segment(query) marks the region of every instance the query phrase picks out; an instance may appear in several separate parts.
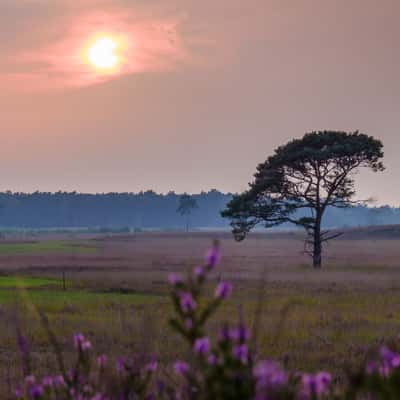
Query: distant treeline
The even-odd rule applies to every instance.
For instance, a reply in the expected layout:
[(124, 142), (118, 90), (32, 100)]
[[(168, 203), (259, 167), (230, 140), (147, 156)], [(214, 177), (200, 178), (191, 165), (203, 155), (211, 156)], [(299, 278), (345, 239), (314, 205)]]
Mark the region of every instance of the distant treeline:
[[(82, 194), (75, 192), (62, 192), (50, 193), (46, 192), (24, 193), (14, 193), (10, 192), (0, 193), (0, 226), (4, 228), (77, 228), (95, 227), (137, 229), (183, 229), (187, 220), (176, 212), (179, 204), (180, 194), (173, 192), (166, 194), (158, 194), (153, 191), (148, 191), (137, 193)], [(347, 209), (329, 209), (324, 222), (326, 227), (346, 227), (391, 224), (400, 224), (400, 209), (387, 206), (374, 208), (362, 206), (358, 206)], [(233, 195), (213, 190), (193, 195), (199, 207), (192, 211), (190, 218), (190, 224), (193, 229), (206, 228), (229, 228), (229, 222), (220, 217), (220, 212)]]

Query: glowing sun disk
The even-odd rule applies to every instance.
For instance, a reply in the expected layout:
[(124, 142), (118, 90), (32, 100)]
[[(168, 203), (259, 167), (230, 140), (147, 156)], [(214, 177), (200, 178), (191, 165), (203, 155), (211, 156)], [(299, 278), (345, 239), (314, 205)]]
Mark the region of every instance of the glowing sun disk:
[(89, 50), (88, 57), (91, 63), (96, 67), (100, 69), (110, 69), (114, 67), (118, 64), (118, 58), (115, 52), (118, 46), (114, 40), (110, 38), (102, 38), (95, 41), (95, 43), (91, 46)]

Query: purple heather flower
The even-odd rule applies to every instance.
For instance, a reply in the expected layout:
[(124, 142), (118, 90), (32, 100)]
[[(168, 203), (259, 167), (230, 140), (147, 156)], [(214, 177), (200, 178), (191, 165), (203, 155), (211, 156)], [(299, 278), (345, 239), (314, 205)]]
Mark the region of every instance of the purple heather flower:
[(185, 292), (180, 295), (180, 303), (182, 311), (186, 313), (192, 311), (196, 309), (197, 305), (197, 304), (193, 298), (192, 294), (189, 292)]
[(390, 365), (392, 364), (392, 360), (397, 356), (397, 354), (386, 347), (382, 347), (380, 350), (380, 356), (384, 364)]
[(174, 369), (177, 374), (182, 375), (187, 374), (190, 369), (189, 365), (185, 362), (179, 360), (174, 363)]
[(145, 366), (145, 371), (148, 372), (155, 372), (157, 370), (158, 366), (158, 364), (156, 360), (154, 360), (150, 362)]
[(389, 376), (391, 372), (391, 368), (389, 364), (385, 363), (379, 367), (378, 370), (380, 375), (384, 377), (388, 377)]
[(200, 354), (205, 354), (209, 352), (210, 348), (210, 343), (209, 338), (206, 337), (202, 338), (197, 338), (194, 344), (194, 351)]
[(380, 350), (380, 355), (383, 360), (383, 363), (388, 366), (395, 368), (399, 368), (400, 366), (400, 354), (396, 353), (392, 351), (386, 347), (382, 347)]
[(49, 376), (45, 376), (42, 381), (43, 386), (46, 387), (52, 387), (53, 385), (53, 377)]
[(23, 395), (22, 389), (21, 388), (17, 388), (15, 391), (15, 395), (17, 398), (21, 398)]
[(186, 329), (191, 330), (193, 327), (193, 320), (191, 318), (187, 318), (186, 320), (185, 318), (185, 325)]
[(227, 282), (220, 282), (216, 288), (215, 293), (215, 297), (221, 299), (225, 299), (227, 298), (231, 295), (233, 287), (231, 283)]
[(117, 371), (121, 373), (122, 372), (125, 370), (125, 363), (124, 359), (120, 357), (120, 359), (119, 357), (116, 363), (116, 367)]
[(85, 386), (84, 384), (83, 391), (83, 392), (87, 393), (91, 393), (92, 391), (92, 387), (90, 385), (86, 384)]
[(287, 376), (285, 372), (282, 368), (277, 362), (267, 360), (263, 360), (256, 364), (253, 370), (253, 374), (257, 381), (257, 386), (265, 388), (272, 387), (278, 387), (284, 385), (287, 381)]
[(319, 397), (327, 394), (331, 380), (331, 376), (328, 372), (321, 371), (314, 375), (310, 374), (302, 374), (301, 385), (302, 383), (301, 393), (307, 398), (311, 398), (309, 397), (315, 396)]
[(242, 343), (247, 342), (250, 336), (250, 333), (247, 327), (242, 323), (241, 323), (236, 327), (231, 329), (230, 332), (230, 338), (240, 343)]
[(73, 338), (74, 346), (78, 349), (85, 340), (85, 338), (83, 334), (79, 333), (75, 334), (74, 334)]
[(81, 343), (81, 349), (84, 351), (88, 350), (92, 348), (91, 342), (87, 340), (85, 340), (85, 341)]
[(27, 362), (29, 358), (29, 344), (27, 340), (24, 336), (20, 334), (19, 330), (18, 329), (17, 336), (17, 343), (19, 348), (22, 361), (22, 365), (23, 367), (24, 373), (28, 373), (28, 367)]
[(29, 393), (32, 399), (36, 399), (41, 397), (43, 395), (44, 391), (42, 386), (40, 385), (34, 385), (36, 386), (32, 386), (29, 390)]
[(216, 365), (217, 363), (217, 358), (215, 354), (210, 354), (207, 359), (208, 364), (211, 365)]
[(182, 276), (176, 273), (172, 273), (168, 275), (168, 280), (171, 285), (175, 286), (183, 282)]
[(104, 354), (102, 354), (98, 356), (96, 360), (97, 364), (100, 368), (104, 368), (106, 364), (107, 360), (107, 356)]
[(331, 385), (332, 378), (330, 373), (323, 371), (319, 371), (315, 376), (316, 383), (317, 389), (317, 394), (323, 394), (328, 390), (330, 383)]
[(303, 374), (301, 378), (301, 392), (304, 398), (309, 398), (317, 395), (316, 386), (316, 381), (314, 375), (310, 374)]
[(249, 356), (248, 346), (245, 344), (241, 344), (236, 346), (233, 348), (233, 356), (238, 359), (244, 364), (247, 364)]
[(73, 373), (75, 372), (71, 369), (67, 371), (67, 376), (69, 380), (73, 380), (74, 378), (75, 373)]
[(194, 271), (194, 275), (199, 278), (202, 278), (205, 274), (204, 268), (202, 266), (198, 266), (196, 267), (195, 267)]
[(279, 391), (287, 382), (288, 378), (285, 372), (282, 368), (277, 362), (266, 360), (258, 362), (253, 369), (253, 374), (256, 380), (256, 393), (255, 400), (263, 400), (273, 398), (273, 391)]
[(157, 393), (162, 397), (163, 393), (164, 393), (165, 389), (166, 386), (164, 382), (160, 380), (157, 380), (156, 385), (157, 389)]
[(28, 385), (32, 385), (34, 384), (36, 380), (34, 376), (32, 375), (28, 375), (30, 376), (26, 376), (25, 379), (25, 383)]
[(369, 361), (366, 368), (367, 374), (371, 375), (376, 373), (378, 371), (379, 367), (377, 363), (373, 361)]
[(397, 354), (388, 348), (384, 346), (380, 348), (380, 354), (381, 358), (385, 361), (389, 361), (390, 362), (393, 357)]
[(63, 376), (61, 375), (59, 375), (55, 377), (54, 380), (55, 385), (59, 387), (64, 386), (65, 386), (65, 381)]
[(216, 267), (220, 261), (221, 257), (221, 253), (219, 247), (219, 246), (216, 242), (213, 247), (208, 252), (206, 256), (206, 260), (207, 266), (211, 269), (212, 269)]
[(394, 356), (391, 362), (392, 367), (395, 368), (399, 368), (400, 366), (400, 355), (395, 355), (397, 356)]
[(84, 351), (89, 350), (92, 346), (90, 341), (86, 340), (86, 339), (83, 334), (79, 333), (78, 334), (74, 334), (73, 338), (74, 346)]
[(231, 332), (230, 328), (226, 325), (224, 325), (219, 332), (219, 340), (223, 342), (226, 341), (230, 341), (231, 339)]

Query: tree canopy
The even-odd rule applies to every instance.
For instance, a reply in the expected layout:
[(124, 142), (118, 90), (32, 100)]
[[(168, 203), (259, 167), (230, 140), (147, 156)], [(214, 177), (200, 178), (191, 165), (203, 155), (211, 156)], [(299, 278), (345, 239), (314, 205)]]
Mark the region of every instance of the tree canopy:
[(185, 193), (179, 197), (179, 204), (177, 210), (178, 213), (183, 216), (186, 215), (190, 215), (193, 210), (199, 207), (198, 206), (196, 199), (194, 197)]
[(189, 231), (189, 223), (190, 223), (189, 219), (190, 215), (194, 209), (198, 208), (198, 205), (196, 199), (192, 196), (191, 196), (186, 193), (184, 193), (184, 194), (180, 196), (177, 211), (181, 216), (186, 216), (186, 231)]
[(353, 200), (355, 194), (354, 177), (359, 168), (368, 168), (375, 172), (382, 171), (384, 167), (381, 161), (383, 154), (383, 144), (373, 137), (359, 132), (321, 131), (307, 133), (300, 139), (295, 139), (280, 147), (264, 162), (258, 165), (254, 181), (249, 184), (249, 189), (241, 194), (235, 195), (221, 215), (230, 219), (236, 240), (243, 240), (248, 232), (258, 224), (262, 224), (267, 228), (288, 222), (304, 228), (308, 234), (304, 249), (312, 254), (315, 268), (321, 266), (322, 243), (334, 238), (330, 232), (321, 230), (322, 218), (328, 207), (347, 207), (358, 202)]

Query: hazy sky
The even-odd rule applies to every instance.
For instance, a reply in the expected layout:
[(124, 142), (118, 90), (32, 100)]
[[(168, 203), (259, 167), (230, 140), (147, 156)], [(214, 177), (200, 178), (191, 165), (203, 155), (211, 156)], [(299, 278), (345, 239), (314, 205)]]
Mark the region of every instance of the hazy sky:
[[(357, 130), (376, 136), (384, 142), (387, 171), (382, 174), (361, 174), (358, 185), (361, 198), (374, 197), (381, 203), (400, 204), (399, 178), (400, 174), (400, 49), (400, 2), (396, 0), (17, 0), (0, 0), (1, 51), (0, 56), (0, 118), (2, 137), (0, 164), (1, 176), (0, 190), (35, 191), (77, 190), (86, 192), (154, 190), (164, 192), (171, 190), (194, 192), (216, 188), (226, 191), (239, 191), (245, 188), (255, 169), (277, 146), (308, 131), (324, 129)], [(100, 71), (84, 59), (87, 50), (99, 36), (113, 37), (121, 44), (120, 63), (114, 71)]]

